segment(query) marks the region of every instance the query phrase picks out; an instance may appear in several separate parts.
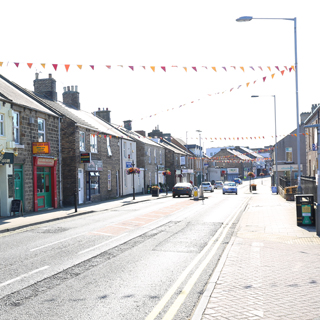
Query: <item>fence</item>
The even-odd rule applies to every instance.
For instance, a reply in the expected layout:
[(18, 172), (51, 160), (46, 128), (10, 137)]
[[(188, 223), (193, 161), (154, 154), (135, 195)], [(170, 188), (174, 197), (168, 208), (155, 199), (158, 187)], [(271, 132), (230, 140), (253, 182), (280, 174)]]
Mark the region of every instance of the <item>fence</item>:
[(301, 181), (302, 193), (305, 194), (313, 194), (314, 196), (314, 201), (317, 202), (317, 189), (316, 180), (314, 177), (302, 176), (301, 177)]

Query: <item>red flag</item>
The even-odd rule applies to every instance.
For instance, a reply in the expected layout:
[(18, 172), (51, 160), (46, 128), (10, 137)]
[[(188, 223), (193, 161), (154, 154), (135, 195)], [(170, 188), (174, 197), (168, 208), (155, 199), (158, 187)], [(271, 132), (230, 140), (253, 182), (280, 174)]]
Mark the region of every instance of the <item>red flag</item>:
[(133, 72), (134, 70), (134, 66), (129, 66), (130, 70), (131, 68)]
[(58, 64), (53, 64), (53, 66), (56, 72)]
[(166, 71), (166, 67), (164, 66), (160, 67), (164, 70), (165, 73)]
[(286, 70), (282, 70), (281, 73), (283, 75), (285, 71)]
[(260, 65), (259, 67), (261, 70), (262, 72), (263, 70), (261, 66)]
[(197, 73), (197, 71), (196, 67), (191, 67), (196, 71)]
[(70, 66), (71, 65), (65, 65), (66, 70), (68, 73), (68, 70)]
[(17, 68), (19, 65), (19, 63), (14, 63), (16, 66)]
[(94, 65), (90, 65), (90, 66), (92, 69), (93, 71), (94, 69)]
[(29, 66), (30, 70), (31, 68), (33, 64), (34, 63), (27, 63), (27, 65)]
[(263, 77), (263, 82), (265, 82), (266, 78), (267, 77)]
[(107, 65), (105, 66), (109, 69), (111, 69), (111, 65)]

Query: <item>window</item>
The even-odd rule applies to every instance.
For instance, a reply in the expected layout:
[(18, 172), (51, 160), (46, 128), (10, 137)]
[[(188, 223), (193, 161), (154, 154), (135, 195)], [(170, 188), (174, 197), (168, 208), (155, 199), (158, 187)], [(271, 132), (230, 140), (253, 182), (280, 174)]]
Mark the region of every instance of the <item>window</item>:
[(91, 195), (100, 194), (100, 176), (99, 172), (89, 172), (90, 174), (90, 189)]
[(80, 130), (79, 134), (79, 138), (80, 148), (81, 151), (85, 151), (85, 132), (81, 132)]
[(111, 190), (111, 170), (108, 170), (108, 190)]
[(127, 158), (127, 152), (126, 147), (127, 149), (126, 144), (126, 142), (124, 142), (123, 149), (124, 158)]
[(156, 150), (155, 148), (154, 150), (154, 160), (155, 158), (154, 163), (156, 164), (157, 163)]
[(2, 114), (0, 114), (0, 136), (4, 136), (4, 115)]
[(292, 147), (287, 147), (285, 148), (286, 152), (286, 157), (285, 155), (286, 162), (290, 162), (294, 161), (292, 159)]
[(149, 172), (149, 186), (151, 186), (151, 172)]
[[(111, 137), (107, 136), (107, 150), (108, 156), (112, 156), (112, 154), (110, 144), (110, 138)], [(107, 189), (110, 190), (112, 189)]]
[(13, 119), (14, 135), (14, 140), (16, 144), (20, 144), (20, 137), (19, 120), (19, 113), (17, 112), (13, 112)]
[(157, 172), (155, 172), (155, 184), (157, 184)]
[(94, 153), (97, 153), (98, 152), (97, 143), (97, 135), (93, 134), (90, 134), (90, 151)]
[(150, 162), (151, 164), (151, 148), (148, 148), (149, 164)]
[(160, 162), (160, 166), (162, 163), (162, 150), (160, 150), (160, 152), (159, 156), (160, 160), (159, 159)]
[(40, 118), (38, 118), (38, 142), (45, 142), (45, 120)]

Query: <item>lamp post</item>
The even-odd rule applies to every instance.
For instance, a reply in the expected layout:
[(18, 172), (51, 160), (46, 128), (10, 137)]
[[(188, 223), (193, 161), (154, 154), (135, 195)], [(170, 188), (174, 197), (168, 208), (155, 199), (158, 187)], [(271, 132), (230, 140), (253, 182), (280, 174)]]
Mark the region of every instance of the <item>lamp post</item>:
[[(135, 174), (134, 171), (132, 175), (133, 177), (133, 200), (135, 200), (135, 183), (134, 178)], [(134, 160), (132, 160), (132, 165), (133, 169), (134, 167), (135, 163), (134, 165)]]
[(201, 174), (200, 185), (202, 185), (202, 176), (203, 172), (202, 171), (203, 167), (202, 162), (202, 156), (201, 141), (201, 132), (203, 131), (199, 130), (196, 130), (196, 132), (199, 132), (200, 148), (200, 153), (201, 163), (200, 161), (201, 165)]
[(277, 192), (278, 195), (278, 165), (277, 148), (277, 133), (276, 116), (276, 97), (275, 95), (265, 96), (266, 95), (261, 96), (257, 95), (253, 95), (252, 98), (267, 97), (273, 97), (274, 99), (274, 114), (275, 132), (275, 155), (276, 169), (275, 180)]
[(301, 167), (300, 154), (300, 138), (299, 117), (299, 106), (298, 85), (298, 73), (297, 52), (297, 31), (296, 33), (297, 25), (297, 18), (254, 18), (250, 16), (244, 16), (237, 19), (235, 20), (238, 22), (247, 22), (252, 20), (253, 19), (274, 20), (284, 20), (293, 21), (294, 23), (294, 36), (295, 58), (295, 73), (296, 95), (296, 105), (297, 127), (297, 151), (298, 173), (298, 193), (302, 193), (301, 182), (301, 170), (300, 165)]

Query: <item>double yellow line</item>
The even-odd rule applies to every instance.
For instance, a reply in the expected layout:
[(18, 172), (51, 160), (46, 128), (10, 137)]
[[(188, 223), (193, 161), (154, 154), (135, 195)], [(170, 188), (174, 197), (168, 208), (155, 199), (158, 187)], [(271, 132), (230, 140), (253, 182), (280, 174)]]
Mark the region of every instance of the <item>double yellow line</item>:
[(192, 262), (185, 270), (180, 276), (173, 286), (169, 290), (166, 294), (147, 317), (145, 320), (154, 320), (162, 310), (166, 304), (176, 291), (180, 285), (185, 279), (190, 272), (211, 247), (218, 237), (218, 240), (210, 251), (207, 256), (196, 270), (189, 280), (186, 285), (170, 308), (167, 312), (163, 318), (163, 320), (170, 320), (174, 317), (177, 312), (194, 285), (200, 275), (212, 258), (223, 240), (235, 219), (237, 218), (238, 214), (244, 210), (246, 206), (249, 199), (246, 199), (241, 205), (234, 215), (229, 217), (223, 224), (219, 229), (216, 234), (212, 237), (206, 246)]

